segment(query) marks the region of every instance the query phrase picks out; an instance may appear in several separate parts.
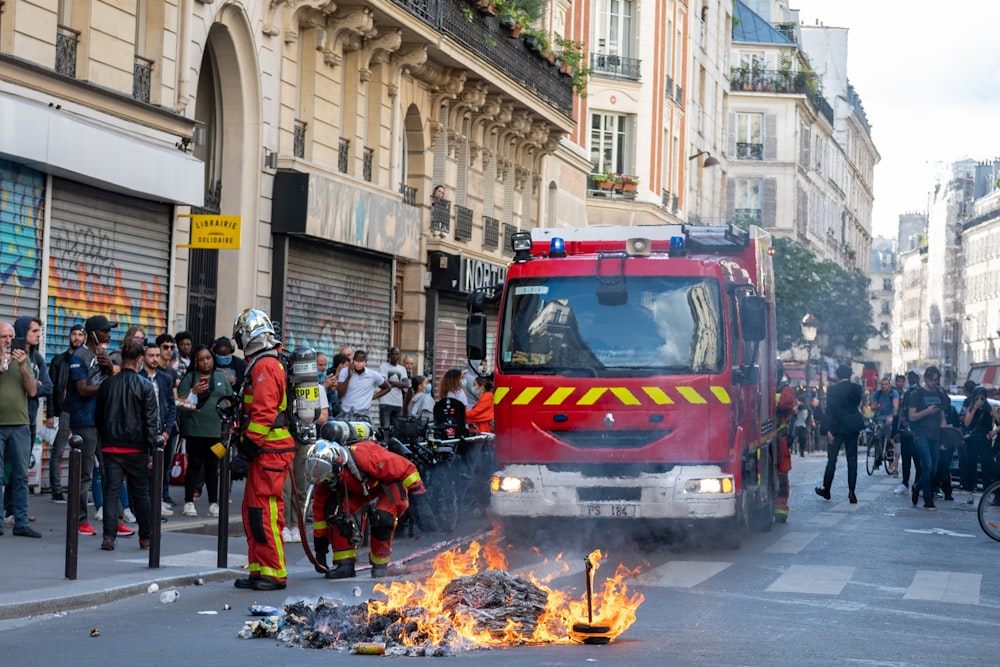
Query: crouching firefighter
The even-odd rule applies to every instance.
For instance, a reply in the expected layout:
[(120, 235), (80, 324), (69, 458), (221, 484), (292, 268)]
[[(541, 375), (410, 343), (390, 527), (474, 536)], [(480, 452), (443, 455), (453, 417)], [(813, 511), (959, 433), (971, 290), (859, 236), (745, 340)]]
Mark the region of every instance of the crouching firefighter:
[(248, 545), (249, 576), (235, 580), (236, 588), (259, 590), (279, 590), (285, 588), (287, 576), (284, 549), (281, 537), (284, 521), (283, 485), (294, 457), (295, 443), (289, 430), (290, 420), (286, 370), (279, 356), (280, 344), (270, 320), (263, 311), (247, 308), (237, 317), (234, 324), (233, 337), (238, 347), (243, 351), (248, 364), (239, 402), (239, 429), (236, 445), (238, 452), (231, 465), (233, 479), (246, 479), (242, 510), (243, 523)]
[[(426, 491), (415, 465), (407, 459), (388, 451), (376, 442), (361, 441), (348, 446), (321, 439), (311, 448), (306, 461), (306, 479), (314, 485), (313, 509), (314, 525), (313, 541), (318, 571), (323, 570), (329, 580), (355, 577), (356, 549), (362, 538), (353, 516), (374, 501), (374, 507), (370, 509), (370, 553), (371, 575), (375, 578), (387, 576), (392, 542), (398, 518), (408, 509), (408, 496), (422, 494)], [(333, 568), (326, 567), (326, 555), (331, 544), (333, 548)]]

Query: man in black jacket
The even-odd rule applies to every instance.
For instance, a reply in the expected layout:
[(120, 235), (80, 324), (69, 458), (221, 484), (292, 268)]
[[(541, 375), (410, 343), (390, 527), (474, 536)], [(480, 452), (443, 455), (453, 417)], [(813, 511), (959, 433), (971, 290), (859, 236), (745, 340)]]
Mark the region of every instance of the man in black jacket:
[(62, 491), (61, 482), (61, 463), (70, 433), (70, 415), (65, 410), (65, 403), (67, 388), (69, 384), (69, 364), (75, 350), (84, 344), (86, 337), (83, 325), (77, 323), (72, 326), (69, 335), (69, 349), (54, 356), (49, 366), (49, 374), (53, 384), (52, 396), (46, 403), (46, 427), (57, 428), (57, 433), (51, 445), (49, 461), (49, 478), (52, 502), (66, 504), (66, 499)]
[(148, 489), (148, 469), (152, 447), (160, 434), (157, 398), (152, 383), (140, 376), (138, 372), (144, 348), (135, 340), (125, 340), (122, 345), (122, 371), (103, 382), (97, 394), (94, 417), (102, 448), (104, 508), (102, 550), (115, 550), (119, 511), (119, 496), (124, 478), (128, 480), (129, 498), (138, 522), (140, 549), (148, 549), (151, 532), (150, 499)]
[(859, 408), (864, 396), (863, 387), (850, 381), (851, 373), (850, 364), (839, 365), (836, 371), (838, 382), (830, 387), (827, 394), (827, 404), (826, 419), (821, 428), (822, 434), (826, 435), (828, 459), (824, 475), (823, 486), (814, 488), (816, 493), (827, 500), (831, 498), (831, 489), (840, 448), (844, 446), (847, 462), (849, 497), (850, 503), (857, 504), (855, 489), (857, 477), (858, 435), (864, 424)]

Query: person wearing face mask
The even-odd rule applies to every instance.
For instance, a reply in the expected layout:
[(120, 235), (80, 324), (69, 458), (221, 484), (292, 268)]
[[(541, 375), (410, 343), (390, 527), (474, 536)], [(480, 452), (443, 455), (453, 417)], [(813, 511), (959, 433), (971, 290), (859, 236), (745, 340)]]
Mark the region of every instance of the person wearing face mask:
[(96, 396), (102, 382), (113, 374), (114, 367), (108, 353), (111, 337), (111, 329), (117, 326), (117, 322), (112, 322), (102, 315), (95, 315), (86, 320), (84, 328), (86, 339), (85, 344), (74, 351), (70, 364), (65, 408), (70, 416), (70, 428), (74, 434), (80, 436), (83, 441), (81, 447), (82, 454), (80, 488), (80, 503), (77, 509), (80, 535), (97, 535), (96, 531), (89, 522), (86, 500), (96, 459), (99, 455), (100, 446), (94, 419)]
[(433, 412), (434, 402), (431, 392), (431, 387), (429, 379), (421, 375), (417, 375), (412, 378), (411, 390), (407, 393), (405, 412), (408, 416), (416, 418), (426, 423), (433, 419)]
[(233, 355), (233, 346), (230, 339), (224, 336), (215, 340), (212, 349), (215, 369), (224, 374), (229, 382), (234, 392), (238, 392), (244, 381), (246, 366), (244, 360)]

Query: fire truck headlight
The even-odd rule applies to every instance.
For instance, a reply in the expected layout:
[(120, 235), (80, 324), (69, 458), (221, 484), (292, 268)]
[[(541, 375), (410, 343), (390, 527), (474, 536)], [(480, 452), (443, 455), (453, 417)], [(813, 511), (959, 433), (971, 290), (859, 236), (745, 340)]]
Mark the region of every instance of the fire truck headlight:
[(533, 492), (534, 486), (530, 479), (499, 475), (494, 475), (491, 480), (491, 490), (495, 493), (501, 492), (506, 493), (512, 493)]
[(734, 485), (733, 478), (728, 476), (719, 478), (704, 478), (690, 479), (685, 482), (684, 491), (688, 493), (711, 494), (729, 494), (733, 492)]

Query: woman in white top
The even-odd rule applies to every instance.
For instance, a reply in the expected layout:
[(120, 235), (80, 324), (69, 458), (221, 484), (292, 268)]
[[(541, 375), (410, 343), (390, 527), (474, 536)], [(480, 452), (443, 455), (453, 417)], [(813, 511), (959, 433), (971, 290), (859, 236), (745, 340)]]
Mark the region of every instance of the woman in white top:
[(462, 386), (462, 374), (460, 369), (454, 368), (447, 371), (443, 377), (439, 389), (439, 394), (441, 398), (449, 397), (458, 400), (468, 410), (469, 404), (467, 396)]

